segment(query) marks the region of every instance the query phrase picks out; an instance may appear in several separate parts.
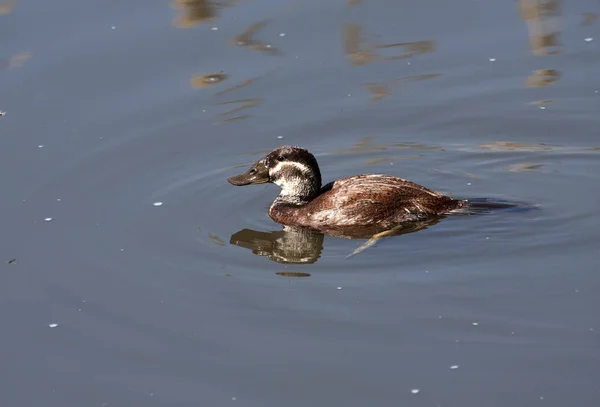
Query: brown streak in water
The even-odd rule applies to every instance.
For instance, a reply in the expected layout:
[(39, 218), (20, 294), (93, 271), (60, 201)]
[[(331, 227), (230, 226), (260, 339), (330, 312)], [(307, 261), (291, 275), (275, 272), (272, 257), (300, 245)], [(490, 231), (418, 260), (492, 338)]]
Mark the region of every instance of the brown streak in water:
[(594, 24), (598, 18), (598, 14), (594, 13), (583, 13), (582, 16), (581, 26), (588, 26)]
[(357, 66), (369, 64), (375, 60), (376, 55), (372, 48), (374, 48), (367, 45), (365, 50), (365, 42), (362, 35), (362, 29), (359, 25), (352, 23), (346, 23), (343, 27), (344, 48), (344, 52), (350, 64)]
[(511, 172), (526, 172), (535, 171), (540, 169), (544, 167), (544, 164), (526, 163), (522, 163), (518, 164), (515, 164), (508, 167), (503, 168), (503, 170)]
[(251, 98), (249, 99), (244, 99), (219, 103), (219, 105), (227, 105), (236, 103), (240, 103), (243, 105), (223, 113), (219, 113), (215, 116), (223, 116), (235, 113), (242, 110), (252, 107), (258, 104), (262, 101), (260, 98)]
[(216, 245), (221, 246), (225, 246), (225, 242), (220, 238), (216, 235), (213, 234), (209, 232), (208, 235), (210, 240)]
[(2, 3), (0, 3), (0, 15), (3, 14), (7, 14), (11, 12), (14, 6), (14, 1), (12, 0), (6, 0)]
[(227, 79), (228, 75), (221, 73), (215, 73), (211, 74), (200, 74), (195, 76), (190, 79), (190, 83), (192, 87), (197, 89), (212, 86), (221, 82)]
[(235, 5), (239, 0), (224, 0), (220, 1), (212, 0), (175, 0), (170, 4), (175, 8), (182, 9), (174, 21), (174, 25), (179, 28), (190, 28), (202, 24), (211, 22), (217, 19), (217, 10)]
[(275, 274), (280, 276), (289, 277), (294, 277), (298, 278), (305, 277), (310, 277), (311, 275), (312, 274), (301, 272), (276, 272)]
[(558, 38), (560, 34), (560, 28), (558, 22), (558, 18), (561, 14), (560, 5), (560, 0), (519, 0), (518, 4), (520, 16), (526, 23), (528, 28), (530, 41), (530, 49), (534, 55), (545, 55), (558, 53), (560, 44)]
[(268, 22), (268, 20), (264, 20), (259, 22), (255, 23), (250, 26), (240, 34), (232, 38), (233, 44), (240, 47), (245, 47), (254, 50), (260, 51), (266, 53), (270, 55), (275, 55), (279, 54), (276, 48), (271, 45), (254, 39), (254, 35), (265, 26)]
[(376, 102), (390, 95), (393, 88), (398, 87), (404, 82), (410, 82), (431, 79), (441, 76), (441, 74), (425, 74), (419, 75), (411, 76), (400, 78), (385, 82), (375, 83), (368, 83), (364, 84), (367, 88), (372, 94), (371, 101)]
[(18, 68), (22, 67), (31, 57), (33, 55), (29, 52), (22, 52), (11, 57), (9, 61), (8, 68), (11, 69)]
[(256, 78), (249, 79), (242, 82), (229, 88), (223, 90), (214, 94), (215, 98), (216, 97), (220, 96), (228, 92), (242, 88), (249, 85), (253, 83), (257, 80), (261, 78), (260, 77), (256, 77)]
[(550, 69), (541, 69), (534, 71), (532, 75), (527, 78), (525, 85), (527, 87), (541, 87), (550, 85), (560, 79), (561, 74), (558, 70)]

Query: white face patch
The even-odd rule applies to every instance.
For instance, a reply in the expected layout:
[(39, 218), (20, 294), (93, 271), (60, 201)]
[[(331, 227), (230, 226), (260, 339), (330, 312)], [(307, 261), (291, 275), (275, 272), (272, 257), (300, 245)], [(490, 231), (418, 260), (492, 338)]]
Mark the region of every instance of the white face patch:
[(298, 162), (290, 161), (281, 161), (283, 162), (278, 162), (276, 166), (271, 169), (270, 170), (270, 174), (278, 173), (283, 170), (287, 167), (291, 166), (297, 168), (301, 173), (305, 174), (309, 174), (311, 173), (311, 169), (306, 165), (302, 163)]
[(311, 195), (311, 189), (313, 178), (313, 174), (311, 168), (303, 163), (291, 161), (278, 162), (276, 166), (270, 169), (270, 176), (274, 179), (273, 183), (279, 186), (281, 189), (280, 197), (292, 202), (302, 201), (302, 197)]

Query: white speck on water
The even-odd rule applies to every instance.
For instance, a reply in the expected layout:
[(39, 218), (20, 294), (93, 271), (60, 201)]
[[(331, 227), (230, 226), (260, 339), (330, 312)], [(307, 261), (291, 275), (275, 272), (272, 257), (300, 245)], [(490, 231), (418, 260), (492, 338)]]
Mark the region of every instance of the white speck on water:
[(286, 35), (286, 33), (283, 32), (278, 35), (281, 37), (287, 36)]
[(440, 316), (438, 316), (438, 319), (442, 319), (443, 318), (440, 314)]
[(411, 65), (411, 64), (410, 60), (408, 63), (407, 61), (407, 65)]
[(451, 365), (450, 368), (452, 370), (458, 369), (459, 365)]
[(206, 109), (203, 109), (202, 111), (203, 113), (206, 112)]
[(125, 250), (122, 248), (119, 250), (122, 252)]
[(5, 116), (6, 114), (6, 112), (1, 110), (0, 111), (0, 116)]
[(148, 394), (150, 395), (148, 396), (153, 397), (155, 393), (152, 392)]
[(541, 106), (539, 107), (541, 110), (545, 110), (546, 108), (546, 106)]
[(232, 397), (231, 399), (232, 401), (236, 401), (237, 399), (237, 397)]
[(39, 147), (37, 148), (42, 148), (45, 146), (41, 144), (37, 146)]
[(473, 322), (472, 324), (473, 326), (477, 326), (480, 324), (477, 322)]
[(390, 162), (390, 165), (394, 165), (394, 162)]
[(589, 328), (590, 333), (591, 332), (594, 332), (595, 331), (594, 328)]
[(429, 271), (427, 270), (425, 270), (425, 273), (429, 273)]
[(116, 26), (111, 26), (112, 31), (113, 30), (116, 30)]
[(511, 335), (514, 335), (516, 333), (513, 331), (512, 330)]
[(58, 324), (54, 323), (52, 323), (48, 325), (50, 328), (54, 328), (58, 327)]
[(215, 31), (219, 30), (218, 29), (218, 27), (214, 26), (210, 28), (210, 30)]
[(272, 48), (272, 45), (270, 44), (266, 44), (265, 47), (268, 48)]
[(283, 139), (283, 136), (277, 136), (278, 139)]
[(496, 58), (489, 58), (490, 63), (491, 62), (495, 62), (496, 60)]
[(484, 239), (488, 240), (491, 238), (487, 237)]
[(350, 97), (353, 95), (350, 93), (348, 93), (347, 96)]
[(469, 182), (470, 183), (465, 184), (469, 186), (473, 184)]
[(337, 290), (341, 290), (344, 288), (340, 286), (339, 287), (338, 285)]
[(56, 198), (56, 201), (60, 202), (61, 200), (61, 198)]
[(411, 389), (411, 393), (414, 394), (418, 394), (420, 391), (421, 390), (414, 388), (416, 389)]
[(579, 289), (575, 289), (574, 292), (577, 293), (579, 292)]
[(80, 308), (79, 307), (78, 312), (81, 312), (83, 310)]
[(584, 39), (586, 42), (590, 42), (593, 41), (593, 37), (588, 37)]
[(153, 206), (158, 207), (162, 206), (163, 204), (163, 202), (158, 201), (160, 202), (155, 202), (154, 201)]
[(53, 220), (53, 218), (49, 217), (48, 217), (44, 219), (44, 221), (49, 222)]

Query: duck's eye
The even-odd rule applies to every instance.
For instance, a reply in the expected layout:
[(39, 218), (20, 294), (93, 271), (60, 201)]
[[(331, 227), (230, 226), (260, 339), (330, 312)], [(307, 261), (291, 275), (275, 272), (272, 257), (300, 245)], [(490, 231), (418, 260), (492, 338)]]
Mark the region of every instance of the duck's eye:
[(249, 173), (252, 174), (253, 174), (257, 172), (256, 168), (252, 168)]
[(277, 157), (277, 160), (280, 161), (284, 161), (285, 159), (286, 158), (282, 155), (281, 155)]

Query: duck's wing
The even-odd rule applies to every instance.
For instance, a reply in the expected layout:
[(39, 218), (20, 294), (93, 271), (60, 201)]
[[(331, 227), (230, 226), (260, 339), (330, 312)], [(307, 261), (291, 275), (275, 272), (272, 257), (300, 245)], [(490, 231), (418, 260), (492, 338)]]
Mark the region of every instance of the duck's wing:
[(384, 221), (420, 220), (425, 216), (437, 214), (440, 205), (444, 200), (454, 201), (453, 199), (414, 183), (394, 176), (379, 174), (365, 174), (336, 180), (330, 189), (322, 193), (309, 204), (312, 221), (320, 224), (349, 225), (366, 225)]

